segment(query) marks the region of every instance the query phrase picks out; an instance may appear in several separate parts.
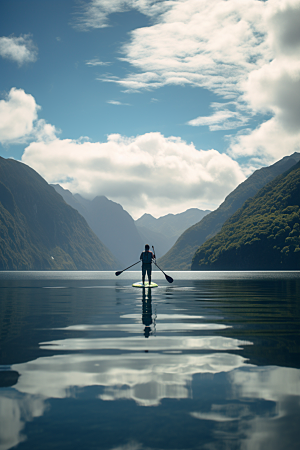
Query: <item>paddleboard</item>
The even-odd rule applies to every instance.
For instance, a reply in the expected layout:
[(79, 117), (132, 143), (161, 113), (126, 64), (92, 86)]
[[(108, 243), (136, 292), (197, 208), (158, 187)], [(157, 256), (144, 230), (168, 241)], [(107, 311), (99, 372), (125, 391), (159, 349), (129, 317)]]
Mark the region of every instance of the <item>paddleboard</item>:
[(142, 288), (152, 288), (157, 287), (159, 286), (155, 283), (151, 282), (151, 284), (149, 284), (149, 283), (145, 281), (145, 282), (144, 286), (142, 282), (133, 283), (132, 285), (133, 287)]

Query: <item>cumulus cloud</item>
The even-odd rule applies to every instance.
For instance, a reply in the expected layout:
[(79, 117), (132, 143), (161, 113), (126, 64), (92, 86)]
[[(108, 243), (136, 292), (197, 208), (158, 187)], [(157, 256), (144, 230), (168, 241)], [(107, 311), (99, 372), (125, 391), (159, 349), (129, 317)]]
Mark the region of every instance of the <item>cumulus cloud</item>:
[(178, 137), (165, 137), (159, 133), (148, 133), (140, 136), (128, 138), (117, 134), (108, 136), (107, 142), (101, 143), (67, 139), (62, 140), (56, 137), (55, 130), (48, 125), (48, 129), (40, 130), (39, 140), (30, 144), (24, 151), (22, 161), (35, 169), (50, 183), (59, 183), (72, 192), (77, 192), (84, 196), (92, 197), (101, 194), (119, 203), (136, 218), (146, 210), (156, 216), (172, 212), (181, 212), (193, 206), (206, 209), (216, 207), (245, 177), (238, 164), (225, 154), (221, 154), (215, 150), (197, 150), (193, 144), (188, 144)]
[(41, 108), (37, 105), (33, 96), (24, 92), (24, 90), (20, 89), (12, 88), (7, 96), (5, 100), (0, 100), (0, 142), (3, 144), (22, 141), (32, 133), (37, 116), (37, 111)]
[(22, 35), (19, 37), (12, 36), (8, 37), (0, 37), (0, 55), (4, 58), (17, 62), (19, 66), (29, 62), (35, 62), (37, 58), (37, 49), (32, 40), (30, 35)]
[(251, 71), (243, 86), (245, 100), (254, 112), (266, 113), (273, 116), (249, 134), (232, 138), (231, 154), (236, 157), (242, 155), (252, 155), (256, 157), (262, 153), (277, 159), (299, 149), (300, 137), (300, 64), (299, 60), (300, 52), (300, 0), (269, 1), (269, 6), (267, 18), (268, 41), (272, 50), (274, 57), (255, 70)]
[[(261, 114), (266, 115), (262, 124), (249, 135), (248, 130), (239, 138), (234, 137), (232, 141), (232, 155), (238, 156), (251, 155), (256, 158), (260, 156), (271, 161), (297, 150), (300, 129), (300, 0), (180, 0), (168, 1), (134, 0), (93, 0), (86, 5), (85, 14), (80, 18), (86, 27), (107, 26), (112, 12), (134, 9), (150, 17), (152, 21), (148, 26), (136, 29), (130, 33), (128, 42), (121, 47), (122, 59), (131, 65), (133, 71), (124, 77), (109, 75), (102, 76), (99, 80), (118, 84), (126, 92), (136, 92), (144, 90), (152, 90), (168, 85), (181, 85), (205, 88), (225, 99), (230, 99), (240, 106), (236, 109), (228, 108), (222, 110), (218, 109), (209, 117), (196, 117), (186, 123), (192, 126), (209, 126), (210, 131), (232, 129), (243, 126), (257, 113), (257, 120), (261, 120)], [(273, 142), (281, 141), (288, 137), (280, 152), (277, 144), (274, 149)], [(271, 128), (276, 134), (268, 143)]]

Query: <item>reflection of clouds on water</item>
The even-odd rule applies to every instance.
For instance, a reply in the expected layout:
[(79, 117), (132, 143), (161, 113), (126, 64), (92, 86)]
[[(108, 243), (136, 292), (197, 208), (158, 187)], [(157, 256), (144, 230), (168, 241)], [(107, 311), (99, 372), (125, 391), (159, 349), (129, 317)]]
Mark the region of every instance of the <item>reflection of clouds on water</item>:
[(22, 434), (22, 432), (25, 426), (26, 422), (32, 421), (35, 417), (39, 417), (43, 415), (46, 408), (44, 400), (40, 398), (29, 395), (23, 396), (15, 396), (12, 391), (6, 391), (4, 394), (0, 396), (0, 450), (7, 450), (26, 440), (26, 436)]
[(48, 350), (62, 351), (95, 350), (99, 350), (116, 349), (126, 351), (142, 351), (149, 350), (153, 351), (176, 350), (218, 350), (223, 351), (234, 350), (238, 350), (242, 349), (244, 345), (252, 345), (251, 342), (219, 336), (190, 337), (182, 336), (171, 337), (170, 335), (165, 337), (161, 336), (151, 340), (144, 340), (134, 337), (127, 337), (122, 339), (116, 338), (100, 338), (90, 339), (78, 338), (59, 340), (44, 342), (40, 344), (41, 349)]
[[(191, 412), (191, 416), (197, 419), (216, 422), (215, 434), (222, 438), (240, 440), (240, 449), (245, 450), (253, 450), (262, 449), (266, 450), (299, 449), (300, 397), (300, 370), (273, 366), (268, 367), (250, 367), (234, 370), (227, 375), (229, 381), (231, 385), (231, 394), (228, 399), (231, 403), (216, 405), (212, 403), (210, 411)], [(238, 429), (232, 434), (223, 428), (222, 422), (238, 421)], [(259, 404), (253, 401), (254, 399), (267, 402), (265, 408), (260, 408)]]
[(104, 391), (100, 398), (104, 400), (130, 399), (143, 406), (151, 406), (158, 405), (163, 398), (172, 398), (176, 399), (191, 398), (192, 394), (191, 389), (193, 374), (228, 372), (245, 364), (245, 359), (238, 355), (223, 353), (217, 353), (201, 355), (140, 353), (138, 354), (108, 355), (58, 355), (47, 358), (40, 358), (34, 361), (14, 366), (22, 375), (16, 388), (20, 392), (28, 394), (45, 396), (51, 398), (64, 398), (69, 396), (73, 387), (99, 386), (104, 387)]
[(273, 366), (266, 367), (259, 367), (246, 371), (232, 372), (231, 377), (234, 388), (234, 395), (238, 398), (262, 398), (271, 401), (280, 401), (281, 398), (291, 395), (295, 395), (300, 397), (300, 370), (296, 369)]
[(128, 443), (127, 444), (116, 447), (115, 447), (111, 450), (150, 450), (150, 448), (146, 447), (145, 447), (141, 444), (135, 441), (132, 441)]
[(273, 450), (288, 448), (291, 449), (299, 449), (300, 400), (300, 370), (288, 368), (269, 366), (269, 367), (250, 369), (250, 371), (234, 371), (229, 375), (232, 381), (234, 389), (233, 393), (236, 398), (255, 399), (263, 399), (270, 402), (274, 402), (274, 412), (272, 417), (265, 416), (255, 417), (248, 421), (245, 427), (245, 432), (247, 436), (243, 443), (243, 449), (248, 450), (256, 449)]
[[(100, 401), (130, 400), (141, 406), (158, 406), (163, 398), (176, 399), (184, 399), (193, 398), (193, 376), (210, 374), (214, 377), (222, 372), (226, 374), (223, 379), (223, 388), (217, 405), (215, 396), (208, 397), (198, 411), (190, 411), (191, 420), (199, 420), (211, 423), (210, 428), (214, 436), (211, 448), (215, 448), (217, 442), (224, 442), (244, 450), (268, 449), (280, 450), (286, 448), (293, 450), (298, 448), (298, 441), (300, 417), (300, 370), (280, 367), (257, 367), (248, 365), (242, 356), (226, 353), (194, 354), (144, 353), (127, 353), (120, 355), (88, 355), (84, 354), (56, 355), (13, 366), (21, 375), (15, 388), (0, 398), (0, 435), (2, 439), (0, 450), (7, 450), (25, 439), (22, 433), (26, 422), (45, 413), (46, 398), (57, 398), (76, 397), (76, 388), (98, 386), (103, 389), (98, 397)], [(136, 442), (129, 443), (113, 450), (146, 449), (143, 445)], [(204, 379), (199, 377), (197, 383), (201, 385)]]
[[(58, 329), (65, 331), (114, 331), (129, 332), (132, 334), (141, 334), (144, 327), (144, 323), (140, 323), (136, 324), (115, 324), (93, 325), (77, 325)], [(232, 327), (227, 325), (222, 324), (204, 323), (171, 323), (165, 323), (159, 322), (159, 332), (161, 333), (166, 331), (171, 332), (177, 332), (182, 330), (186, 332), (192, 331), (215, 330), (222, 330), (227, 329)]]

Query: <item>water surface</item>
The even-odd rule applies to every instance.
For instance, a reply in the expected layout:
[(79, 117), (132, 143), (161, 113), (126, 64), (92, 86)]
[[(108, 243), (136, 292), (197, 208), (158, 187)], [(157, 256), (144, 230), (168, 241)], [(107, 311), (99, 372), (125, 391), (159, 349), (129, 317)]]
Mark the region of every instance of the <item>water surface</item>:
[(140, 272), (125, 272), (118, 278), (111, 272), (1, 272), (0, 280), (0, 449), (116, 449), (120, 450), (161, 449), (299, 449), (300, 397), (300, 272), (170, 272), (175, 282), (169, 285), (161, 272), (153, 274), (159, 288), (145, 290), (132, 288), (131, 283), (140, 279)]

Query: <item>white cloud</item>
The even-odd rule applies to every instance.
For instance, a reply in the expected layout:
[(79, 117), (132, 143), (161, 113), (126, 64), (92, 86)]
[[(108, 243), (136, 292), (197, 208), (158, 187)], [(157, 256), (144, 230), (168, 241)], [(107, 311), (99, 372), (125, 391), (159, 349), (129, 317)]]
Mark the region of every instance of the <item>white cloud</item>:
[(53, 127), (47, 125), (49, 129), (40, 131), (38, 141), (30, 144), (24, 151), (22, 161), (31, 166), (49, 182), (61, 184), (72, 192), (91, 197), (100, 194), (120, 203), (127, 210), (136, 217), (147, 211), (156, 216), (171, 212), (176, 213), (191, 207), (214, 208), (245, 178), (238, 164), (229, 157), (214, 150), (205, 151), (196, 149), (193, 144), (188, 144), (179, 138), (173, 137), (165, 137), (159, 133), (150, 133), (130, 138), (118, 135), (109, 135), (106, 143), (79, 141), (68, 139), (61, 140), (55, 136)]
[(12, 36), (8, 37), (0, 37), (0, 56), (11, 60), (17, 62), (20, 66), (25, 63), (31, 62), (35, 62), (37, 58), (37, 49), (32, 40), (30, 35), (22, 35), (24, 36), (16, 37)]
[[(298, 148), (300, 126), (300, 0), (181, 0), (167, 1), (133, 0), (116, 1), (93, 0), (88, 4), (83, 21), (87, 27), (106, 26), (112, 12), (135, 9), (153, 19), (152, 24), (132, 31), (128, 42), (122, 46), (123, 60), (131, 65), (133, 71), (123, 78), (112, 75), (106, 75), (98, 79), (106, 82), (117, 83), (127, 92), (135, 92), (143, 90), (152, 90), (168, 85), (182, 85), (205, 88), (226, 99), (231, 99), (244, 108), (217, 110), (209, 117), (197, 117), (186, 123), (193, 126), (209, 126), (211, 131), (229, 129), (244, 126), (250, 117), (256, 114), (267, 114), (262, 124), (249, 135), (246, 129), (245, 135), (233, 139), (231, 153), (236, 156), (248, 155), (265, 158), (270, 162), (294, 151)], [(274, 142), (282, 141), (283, 136), (286, 143), (279, 152), (278, 145), (273, 146)], [(271, 128), (276, 133), (268, 143)]]
[(110, 26), (109, 21), (109, 15), (113, 13), (127, 11), (131, 9), (135, 9), (144, 14), (150, 16), (155, 16), (160, 12), (168, 8), (168, 1), (156, 0), (92, 0), (84, 5), (77, 22), (77, 27), (84, 30), (91, 28), (103, 28)]
[(37, 105), (33, 96), (24, 92), (24, 90), (20, 89), (12, 88), (7, 96), (6, 100), (0, 100), (0, 142), (4, 144), (21, 141), (32, 133), (34, 126), (34, 122), (37, 118), (37, 111), (41, 108)]
[(190, 85), (204, 87), (209, 89), (225, 97), (235, 97), (240, 91), (240, 83), (250, 71), (263, 63), (271, 55), (263, 38), (265, 31), (264, 25), (265, 3), (257, 0), (227, 0), (190, 0), (170, 2), (159, 2), (165, 6), (156, 10), (157, 14), (155, 24), (132, 31), (130, 41), (123, 46), (124, 59), (137, 69), (139, 73), (131, 73), (124, 79), (107, 78), (108, 81), (117, 82), (128, 90), (159, 87), (170, 84)]
[(232, 139), (231, 154), (235, 156), (246, 155), (255, 157), (261, 154), (267, 155), (272, 158), (278, 159), (289, 153), (299, 150), (300, 146), (300, 47), (300, 0), (269, 1), (270, 7), (268, 11), (267, 24), (269, 33), (268, 41), (275, 57), (251, 72), (243, 85), (244, 98), (254, 112), (268, 113), (273, 117), (260, 125), (248, 135), (243, 135)]
[(86, 65), (91, 66), (106, 66), (112, 64), (109, 62), (105, 62), (101, 61), (97, 58), (94, 58), (94, 59), (87, 61), (86, 60)]
[(130, 104), (128, 103), (123, 103), (119, 101), (111, 100), (107, 101), (106, 103), (113, 105), (117, 105), (118, 106), (123, 105), (123, 106), (125, 105), (130, 106)]
[[(241, 108), (236, 102), (229, 102), (227, 103), (212, 103), (210, 106), (216, 110), (211, 116), (200, 116), (195, 119), (190, 120), (188, 124), (192, 126), (209, 126), (210, 131), (235, 129), (244, 125), (248, 122), (248, 118), (245, 114), (245, 108)], [(229, 108), (231, 107), (238, 110), (235, 111)]]

